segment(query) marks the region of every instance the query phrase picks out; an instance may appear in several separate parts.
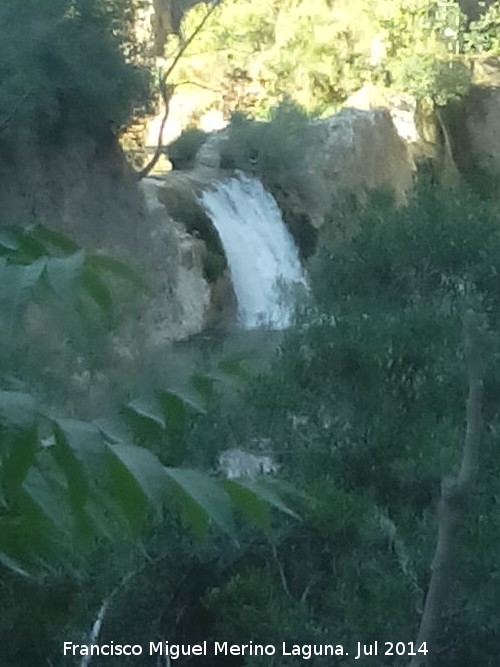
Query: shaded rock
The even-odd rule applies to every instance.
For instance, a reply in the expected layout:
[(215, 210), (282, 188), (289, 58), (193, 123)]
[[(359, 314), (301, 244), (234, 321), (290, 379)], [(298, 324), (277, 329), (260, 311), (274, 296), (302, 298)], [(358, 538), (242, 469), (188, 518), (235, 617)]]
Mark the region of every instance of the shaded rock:
[(407, 93), (399, 93), (391, 89), (371, 84), (367, 84), (347, 98), (343, 106), (346, 108), (353, 108), (363, 110), (370, 110), (378, 108), (384, 108), (388, 109), (397, 132), (402, 139), (410, 144), (418, 144), (421, 140), (417, 118), (417, 101), (413, 96)]
[(486, 57), (480, 57), (472, 60), (472, 77), (473, 83), (477, 86), (484, 86), (495, 87), (500, 85), (500, 57), (496, 56), (488, 56)]
[(324, 216), (339, 198), (347, 193), (361, 194), (371, 189), (385, 188), (393, 191), (398, 201), (404, 200), (405, 194), (412, 185), (415, 168), (415, 164), (408, 147), (398, 134), (392, 121), (389, 111), (385, 109), (362, 110), (354, 109), (343, 109), (339, 113), (317, 122), (318, 133), (321, 149), (308, 154), (305, 164), (305, 178), (311, 183), (310, 208), (310, 221), (315, 226), (321, 226)]
[(154, 346), (176, 340), (181, 340), (201, 332), (206, 327), (210, 301), (210, 288), (204, 276), (203, 262), (206, 251), (205, 244), (200, 240), (189, 234), (184, 226), (170, 217), (163, 203), (163, 182), (152, 179), (144, 179), (141, 184), (150, 218), (149, 233), (155, 249), (151, 259), (150, 269), (155, 279), (154, 294), (143, 317), (143, 327), (148, 333), (149, 342)]
[(237, 303), (232, 283), (227, 268), (224, 271), (211, 286), (211, 299), (210, 308), (207, 317), (207, 326), (214, 328), (229, 327), (234, 324), (237, 318)]
[(88, 249), (111, 247), (133, 256), (138, 248), (144, 247), (140, 221), (144, 218), (145, 212), (142, 199), (135, 184), (135, 176), (128, 165), (115, 137), (109, 129), (102, 128), (93, 132), (66, 128), (52, 141), (42, 144), (36, 141), (18, 142), (13, 150), (0, 156), (0, 197), (2, 204), (0, 224), (22, 224), (43, 223), (68, 233), (79, 243)]
[(204, 188), (212, 182), (212, 170), (207, 178), (196, 168), (193, 172), (175, 171), (168, 174), (159, 182), (161, 186), (158, 190), (158, 197), (170, 216), (184, 225), (187, 232), (197, 238), (201, 239), (205, 242), (207, 251), (204, 258), (204, 277), (213, 284), (222, 274), (227, 266), (226, 258), (218, 235), (208, 215), (200, 203), (198, 198)]
[(443, 114), (450, 133), (452, 147), (454, 158), (460, 171), (473, 188), (482, 194), (490, 196), (497, 196), (500, 179), (500, 86), (472, 86), (468, 94), (461, 101), (448, 105)]
[(256, 454), (237, 448), (232, 448), (221, 453), (218, 460), (218, 465), (219, 469), (227, 479), (248, 478), (255, 478), (265, 474), (277, 473), (279, 466), (270, 455)]
[(110, 130), (83, 133), (72, 129), (42, 149), (39, 144), (18, 145), (15, 153), (0, 156), (0, 196), (2, 200), (0, 223), (15, 224), (43, 223), (50, 227), (66, 232), (87, 250), (102, 252), (119, 258), (135, 266), (152, 286), (152, 295), (140, 297), (132, 312), (138, 323), (120, 332), (121, 342), (117, 344), (126, 356), (137, 356), (152, 346), (165, 342), (182, 339), (200, 332), (206, 325), (210, 302), (210, 289), (204, 275), (204, 265), (207, 253), (205, 243), (195, 237), (196, 225), (192, 224), (191, 233), (179, 222), (174, 222), (167, 212), (161, 199), (161, 182), (150, 179), (138, 185), (136, 176), (128, 165), (116, 139)]
[(358, 91), (349, 97), (344, 106), (348, 108), (355, 108), (365, 110), (384, 109), (388, 110), (397, 133), (405, 143), (417, 170), (431, 180), (446, 185), (452, 185), (458, 182), (458, 171), (452, 155), (451, 143), (447, 127), (442, 118), (440, 109), (431, 104), (419, 100), (407, 93), (402, 93), (388, 87), (367, 84)]
[[(461, 155), (461, 164), (465, 166), (465, 157), (469, 163), (491, 171), (496, 174), (500, 174), (500, 86), (493, 87), (473, 87), (463, 102), (464, 119), (465, 123), (463, 129), (467, 139), (469, 155)], [(455, 132), (456, 144), (460, 143)]]

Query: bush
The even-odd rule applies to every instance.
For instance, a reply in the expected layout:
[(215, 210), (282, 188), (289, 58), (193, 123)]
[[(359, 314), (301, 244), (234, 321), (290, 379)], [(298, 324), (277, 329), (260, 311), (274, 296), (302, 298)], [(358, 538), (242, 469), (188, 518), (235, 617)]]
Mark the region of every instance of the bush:
[(304, 158), (305, 153), (314, 149), (316, 143), (314, 128), (305, 112), (291, 101), (286, 101), (271, 111), (269, 121), (265, 122), (252, 120), (243, 114), (234, 114), (226, 137), (221, 143), (221, 168), (236, 169), (256, 175), (271, 191), (278, 189), (292, 190), (301, 186)]
[[(25, 338), (26, 310), (34, 303), (49, 316), (62, 310), (77, 330), (97, 316), (106, 323), (108, 348), (97, 351), (108, 379), (112, 372), (112, 331), (115, 291), (108, 286), (109, 279), (119, 278), (142, 288), (145, 282), (127, 265), (106, 256), (87, 254), (69, 238), (42, 226), (28, 229), (4, 229), (0, 235), (0, 303), (2, 346), (0, 361), (0, 586), (4, 593), (4, 612), (0, 621), (0, 642), (5, 648), (2, 665), (19, 667), (46, 662), (62, 666), (61, 641), (85, 637), (103, 604), (111, 607), (104, 623), (103, 637), (111, 627), (111, 636), (136, 637), (138, 642), (162, 640), (157, 625), (168, 609), (175, 627), (169, 627), (169, 639), (193, 629), (193, 614), (176, 594), (188, 595), (195, 584), (203, 594), (206, 587), (196, 557), (204, 550), (193, 545), (184, 525), (203, 533), (216, 526), (234, 537), (237, 524), (234, 509), (269, 525), (268, 510), (273, 505), (287, 511), (269, 483), (247, 486), (236, 481), (217, 480), (200, 470), (176, 467), (188, 464), (183, 438), (187, 425), (208, 410), (216, 383), (231, 373), (238, 374), (239, 360), (219, 364), (218, 373), (206, 378), (198, 368), (188, 387), (160, 388), (148, 372), (146, 391), (124, 396), (131, 387), (114, 389), (115, 411), (100, 407), (99, 418), (92, 421), (73, 418), (56, 417), (75, 398), (71, 362), (47, 379), (46, 363), (52, 368), (45, 338), (41, 340), (35, 366), (26, 374), (24, 358), (31, 354)], [(37, 381), (44, 389), (42, 405), (29, 393)], [(47, 388), (54, 384), (66, 404), (54, 403)], [(57, 334), (54, 342), (61, 357), (65, 337)], [(76, 344), (70, 361), (76, 362), (83, 352)], [(28, 625), (37, 627), (30, 639), (26, 640)], [(97, 374), (89, 373), (89, 385), (95, 385)], [(158, 575), (166, 585), (158, 590)], [(110, 664), (130, 664), (122, 658)], [(138, 607), (145, 605), (138, 624)], [(213, 551), (204, 558), (212, 563)], [(99, 347), (95, 335), (91, 345)], [(212, 549), (221, 545), (210, 541)]]
[[(362, 636), (369, 642), (387, 634), (414, 642), (435, 543), (435, 514), (442, 476), (452, 473), (459, 464), (464, 433), (466, 389), (461, 320), (463, 309), (472, 302), (482, 319), (483, 352), (486, 359), (484, 413), (488, 426), (482, 441), (480, 478), (457, 542), (453, 593), (448, 610), (440, 664), (454, 667), (476, 663), (492, 666), (498, 649), (499, 614), (494, 609), (487, 582), (498, 575), (495, 543), (499, 539), (494, 517), (500, 470), (497, 457), (499, 349), (497, 332), (499, 327), (500, 217), (496, 208), (469, 194), (422, 188), (413, 193), (405, 207), (396, 208), (385, 194), (375, 194), (364, 207), (350, 202), (333, 215), (310, 273), (318, 310), (308, 313), (304, 325), (288, 333), (269, 372), (253, 380), (229, 429), (236, 442), (266, 441), (280, 464), (282, 475), (318, 501), (305, 506), (300, 525), (279, 524), (266, 554), (250, 548), (238, 571), (208, 595), (207, 602), (218, 614), (219, 631), (230, 641), (243, 644), (250, 636), (257, 642), (327, 643), (337, 636), (350, 646)], [(243, 664), (258, 667), (260, 658), (250, 657)], [(265, 664), (287, 665), (280, 659)], [(310, 664), (327, 664), (317, 657)], [(358, 664), (350, 656), (344, 664)]]
[(463, 287), (472, 285), (489, 304), (488, 311), (496, 318), (494, 306), (500, 296), (500, 289), (496, 276), (499, 270), (500, 244), (499, 210), (496, 204), (483, 201), (477, 196), (467, 191), (456, 194), (421, 184), (410, 194), (407, 206), (396, 207), (390, 196), (384, 193), (374, 193), (365, 205), (349, 200), (332, 212), (321, 233), (320, 250), (311, 269), (317, 296), (324, 308), (338, 310), (346, 300), (358, 299), (376, 309), (383, 303), (401, 307), (416, 300), (435, 298), (442, 301), (448, 298), (458, 298)]
[(182, 132), (180, 136), (167, 147), (167, 153), (173, 169), (186, 170), (194, 167), (196, 155), (199, 149), (204, 143), (208, 137), (207, 133), (196, 128), (188, 128)]
[(5, 0), (0, 9), (0, 72), (2, 83), (0, 94), (0, 139), (13, 141), (38, 139), (55, 144), (61, 137), (61, 131), (69, 127), (102, 129), (111, 126), (120, 127), (130, 120), (134, 108), (145, 103), (149, 93), (148, 77), (145, 72), (125, 62), (118, 39), (114, 37), (116, 16), (112, 3), (93, 0), (48, 0), (42, 3), (37, 0), (30, 0), (20, 3), (15, 0)]

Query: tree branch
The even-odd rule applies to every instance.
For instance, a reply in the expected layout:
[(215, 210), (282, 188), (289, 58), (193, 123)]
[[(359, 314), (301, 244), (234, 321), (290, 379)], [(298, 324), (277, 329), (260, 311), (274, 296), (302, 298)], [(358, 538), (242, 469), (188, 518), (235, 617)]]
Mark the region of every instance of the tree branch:
[(477, 317), (471, 308), (465, 313), (464, 322), (465, 347), (468, 383), (469, 388), (466, 409), (466, 431), (461, 466), (458, 476), (442, 479), (441, 496), (438, 507), (438, 533), (436, 547), (431, 567), (431, 577), (416, 643), (417, 650), (424, 642), (429, 654), (418, 653), (412, 658), (409, 667), (424, 667), (436, 649), (435, 643), (441, 631), (443, 614), (447, 602), (451, 579), (453, 547), (458, 521), (464, 510), (465, 502), (470, 494), (475, 480), (478, 463), (482, 424), (481, 410), (482, 402), (482, 384)]
[(137, 180), (141, 180), (147, 176), (155, 166), (159, 159), (162, 153), (163, 135), (164, 129), (169, 116), (170, 104), (175, 89), (174, 85), (166, 83), (166, 76), (163, 76), (160, 82), (160, 90), (162, 93), (162, 97), (165, 108), (165, 112), (160, 125), (158, 139), (156, 148), (152, 158), (137, 174)]
[(169, 115), (169, 107), (176, 85), (168, 84), (168, 80), (173, 71), (188, 48), (193, 41), (201, 31), (211, 16), (223, 0), (214, 0), (210, 7), (193, 31), (186, 40), (182, 42), (172, 62), (161, 77), (160, 82), (160, 89), (165, 107), (165, 112), (161, 122), (156, 150), (152, 158), (137, 174), (137, 180), (141, 180), (149, 174), (160, 158), (162, 151), (162, 141), (164, 129)]
[(191, 34), (182, 44), (175, 56), (171, 64), (167, 69), (165, 75), (165, 79), (167, 80), (190, 45), (201, 31), (210, 17), (222, 2), (224, 0), (214, 0), (211, 6)]
[[(88, 642), (88, 646), (97, 643), (100, 635), (105, 618), (111, 604), (117, 595), (140, 570), (133, 571), (126, 575), (118, 585), (114, 588), (106, 599), (102, 604), (100, 608), (89, 635)], [(78, 667), (88, 667), (90, 664), (93, 656), (89, 653), (88, 655), (83, 655)]]

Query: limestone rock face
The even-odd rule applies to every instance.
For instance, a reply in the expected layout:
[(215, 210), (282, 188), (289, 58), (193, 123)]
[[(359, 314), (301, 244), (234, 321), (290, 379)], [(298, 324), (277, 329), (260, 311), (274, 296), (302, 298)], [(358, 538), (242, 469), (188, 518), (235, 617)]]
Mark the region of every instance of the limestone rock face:
[(315, 214), (310, 221), (317, 226), (321, 224), (322, 218), (338, 197), (347, 192), (360, 194), (368, 189), (385, 188), (392, 189), (398, 200), (403, 200), (406, 192), (412, 186), (415, 165), (407, 145), (397, 133), (388, 110), (384, 109), (361, 110), (355, 109), (344, 109), (331, 117), (318, 121), (319, 149), (312, 152), (307, 157), (305, 175), (311, 182), (314, 192)]
[(495, 176), (500, 175), (500, 86), (488, 87), (477, 87), (472, 88), (463, 105), (464, 119), (464, 125), (461, 129), (462, 138), (457, 135), (461, 128), (456, 128), (455, 135), (455, 143), (461, 146), (461, 154), (458, 158), (466, 169), (468, 163), (486, 171)]
[(371, 84), (367, 84), (347, 99), (345, 107), (365, 110), (384, 109), (388, 110), (395, 128), (399, 136), (406, 144), (410, 155), (416, 166), (427, 172), (431, 170), (434, 175), (434, 179), (449, 185), (457, 179), (458, 173), (452, 157), (450, 141), (447, 129), (440, 116), (440, 112), (430, 104), (423, 101), (418, 102), (411, 94), (399, 92), (387, 87)]
[(0, 184), (0, 197), (2, 201), (2, 222), (10, 224), (27, 224), (41, 222), (68, 234), (86, 250), (106, 253), (135, 266), (154, 287), (150, 296), (139, 295), (139, 303), (134, 307), (138, 320), (134, 331), (120, 332), (124, 354), (135, 356), (162, 343), (186, 338), (205, 329), (209, 316), (210, 288), (202, 273), (206, 244), (188, 232), (182, 224), (173, 220), (157, 196), (162, 183), (149, 178), (139, 186), (115, 139), (109, 132), (95, 137), (74, 132), (61, 138), (61, 145), (42, 152), (35, 146), (21, 146), (13, 158), (14, 164), (8, 171), (1, 160), (0, 169), (4, 175)]
[[(304, 259), (314, 252), (318, 230), (325, 220), (325, 216), (339, 199), (347, 193), (353, 193), (362, 196), (364, 191), (380, 188), (394, 190), (397, 200), (403, 201), (406, 193), (413, 183), (415, 164), (409, 144), (399, 134), (387, 109), (360, 109), (346, 108), (328, 118), (315, 121), (312, 145), (304, 153), (301, 168), (300, 183), (293, 179), (289, 187), (285, 184), (271, 190), (282, 212), (285, 222), (289, 228)], [(191, 172), (176, 175), (174, 171), (166, 177), (166, 191), (173, 190), (168, 196), (167, 208), (174, 214), (175, 201), (186, 190), (186, 181), (191, 191), (227, 176), (228, 172), (220, 168), (220, 144), (228, 138), (228, 133), (224, 130), (210, 136), (198, 151), (195, 168)], [(201, 232), (204, 239), (210, 242), (199, 218), (194, 229)], [(190, 208), (183, 202), (183, 217)], [(186, 220), (188, 231), (192, 232), (192, 224)]]
[(204, 276), (203, 265), (206, 248), (202, 241), (189, 234), (181, 223), (171, 218), (162, 202), (162, 182), (154, 179), (144, 179), (141, 184), (149, 216), (149, 232), (155, 252), (151, 259), (150, 268), (155, 281), (154, 295), (145, 313), (144, 329), (148, 332), (149, 341), (153, 346), (177, 340), (181, 340), (201, 332), (207, 324), (211, 299), (210, 288)]
[(371, 84), (367, 84), (351, 95), (344, 104), (344, 108), (351, 108), (363, 110), (369, 110), (379, 108), (386, 108), (388, 109), (397, 132), (402, 139), (411, 144), (419, 142), (421, 138), (418, 127), (417, 114), (417, 101), (412, 95), (405, 93), (397, 93), (393, 90)]

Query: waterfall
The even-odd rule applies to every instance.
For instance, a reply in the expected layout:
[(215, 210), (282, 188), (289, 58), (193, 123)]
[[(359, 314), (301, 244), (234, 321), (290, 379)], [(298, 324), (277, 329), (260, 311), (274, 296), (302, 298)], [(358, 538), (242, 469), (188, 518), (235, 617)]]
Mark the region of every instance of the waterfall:
[(225, 251), (238, 306), (238, 315), (241, 326), (249, 329), (265, 326), (277, 329), (285, 328), (291, 324), (294, 308), (294, 297), (298, 288), (307, 291), (307, 285), (295, 244), (282, 219), (280, 211), (274, 199), (264, 188), (259, 180), (238, 173), (238, 176), (219, 183), (212, 189), (202, 193), (201, 202), (211, 219), (218, 233)]

